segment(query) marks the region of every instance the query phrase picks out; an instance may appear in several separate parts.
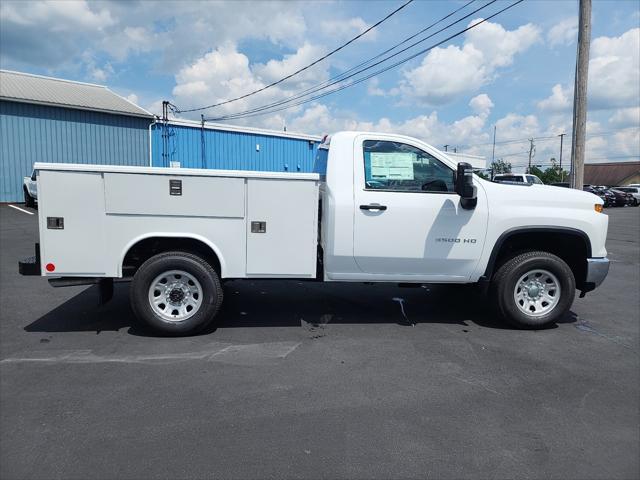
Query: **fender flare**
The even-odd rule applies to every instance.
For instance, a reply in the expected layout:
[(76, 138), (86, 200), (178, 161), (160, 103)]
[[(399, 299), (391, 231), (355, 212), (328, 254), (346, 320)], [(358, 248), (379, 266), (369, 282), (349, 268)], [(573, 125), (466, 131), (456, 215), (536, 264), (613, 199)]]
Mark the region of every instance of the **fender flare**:
[(495, 242), (484, 273), (479, 281), (488, 281), (492, 276), (497, 259), (501, 249), (506, 240), (515, 235), (526, 233), (561, 233), (580, 238), (584, 242), (587, 253), (587, 258), (591, 257), (592, 252), (590, 239), (584, 231), (574, 228), (569, 227), (547, 226), (537, 226), (535, 227), (515, 227), (503, 232)]
[(199, 241), (209, 247), (217, 257), (220, 264), (220, 274), (221, 278), (224, 278), (226, 271), (226, 264), (219, 248), (209, 240), (203, 236), (197, 234), (178, 232), (153, 232), (144, 234), (136, 237), (126, 244), (120, 255), (117, 271), (119, 276), (122, 277), (122, 268), (125, 257), (132, 247), (141, 241), (151, 238), (159, 237), (172, 238), (186, 238)]

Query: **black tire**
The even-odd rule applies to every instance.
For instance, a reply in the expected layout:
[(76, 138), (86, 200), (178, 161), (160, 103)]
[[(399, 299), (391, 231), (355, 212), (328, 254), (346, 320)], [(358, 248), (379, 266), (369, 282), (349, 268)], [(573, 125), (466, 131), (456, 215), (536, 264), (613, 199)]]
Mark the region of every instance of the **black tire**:
[[(223, 299), (223, 292), (218, 274), (210, 264), (198, 256), (187, 252), (175, 251), (170, 251), (153, 256), (143, 263), (134, 276), (131, 287), (130, 298), (131, 306), (137, 318), (141, 320), (158, 332), (170, 336), (181, 336), (194, 334), (205, 328), (212, 322), (220, 307)], [(202, 300), (195, 314), (181, 321), (167, 320), (153, 310), (149, 299), (151, 284), (160, 274), (174, 270), (180, 270), (194, 277), (199, 283), (202, 289)]]
[(35, 206), (35, 199), (31, 196), (26, 188), (23, 188), (25, 204), (25, 207), (32, 208), (36, 207)]
[[(558, 319), (566, 314), (573, 302), (575, 295), (575, 280), (572, 270), (562, 259), (550, 253), (541, 251), (531, 251), (516, 255), (501, 266), (492, 279), (492, 294), (495, 305), (500, 315), (513, 326), (524, 329), (536, 329), (543, 328), (553, 323)], [(560, 296), (555, 306), (547, 313), (540, 316), (536, 316), (525, 314), (516, 303), (514, 296), (516, 285), (520, 278), (528, 272), (537, 269), (548, 271), (554, 275), (560, 284)]]
[(634, 207), (638, 207), (640, 205), (640, 201), (639, 200), (634, 198), (633, 203), (633, 205)]

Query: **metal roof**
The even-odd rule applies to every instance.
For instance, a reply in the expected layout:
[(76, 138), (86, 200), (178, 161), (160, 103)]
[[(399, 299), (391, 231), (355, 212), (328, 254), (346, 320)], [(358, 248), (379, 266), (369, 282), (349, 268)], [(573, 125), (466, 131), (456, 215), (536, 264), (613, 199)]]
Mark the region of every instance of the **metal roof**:
[(623, 184), (629, 178), (640, 174), (640, 162), (610, 162), (608, 163), (592, 163), (594, 164), (585, 163), (584, 168), (584, 183), (594, 185), (599, 185), (614, 186)]
[(105, 86), (60, 79), (4, 70), (0, 70), (0, 99), (18, 102), (46, 105), (101, 112), (151, 118), (152, 114), (110, 90)]

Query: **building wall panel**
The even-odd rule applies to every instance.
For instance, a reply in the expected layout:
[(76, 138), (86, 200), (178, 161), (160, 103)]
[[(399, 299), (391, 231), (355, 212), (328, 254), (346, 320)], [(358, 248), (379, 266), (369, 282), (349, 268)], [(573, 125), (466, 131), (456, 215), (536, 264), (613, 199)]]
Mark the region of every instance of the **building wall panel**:
[[(305, 139), (275, 136), (256, 133), (218, 130), (180, 125), (168, 125), (168, 148), (164, 147), (167, 155), (163, 156), (163, 140), (164, 126), (159, 123), (152, 126), (152, 166), (169, 166), (169, 162), (178, 162), (182, 168), (200, 168), (246, 170), (254, 171), (297, 172), (307, 173), (312, 172), (318, 142)], [(259, 151), (255, 148), (259, 144)]]
[(145, 166), (149, 164), (149, 138), (148, 131), (150, 119), (48, 106), (6, 101), (0, 101), (0, 202), (22, 201), (22, 178), (31, 174), (33, 164), (37, 161), (46, 162), (122, 165), (141, 165)]

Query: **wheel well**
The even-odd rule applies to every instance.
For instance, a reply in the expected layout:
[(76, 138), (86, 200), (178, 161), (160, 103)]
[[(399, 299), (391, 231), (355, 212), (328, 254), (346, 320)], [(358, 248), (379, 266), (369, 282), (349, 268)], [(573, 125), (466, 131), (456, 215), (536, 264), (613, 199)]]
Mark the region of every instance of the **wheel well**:
[(122, 267), (123, 276), (132, 276), (143, 263), (154, 255), (167, 251), (172, 251), (177, 250), (192, 253), (198, 255), (210, 264), (221, 278), (221, 265), (218, 257), (211, 247), (205, 243), (197, 239), (182, 237), (152, 237), (143, 239), (131, 246), (124, 257)]
[(586, 279), (587, 267), (587, 259), (591, 254), (589, 241), (582, 232), (561, 230), (557, 231), (551, 230), (540, 230), (536, 231), (518, 231), (509, 234), (504, 238), (497, 241), (484, 277), (489, 279), (495, 271), (508, 260), (517, 254), (527, 251), (544, 251), (556, 255), (566, 262), (573, 272), (578, 290), (582, 287)]

